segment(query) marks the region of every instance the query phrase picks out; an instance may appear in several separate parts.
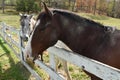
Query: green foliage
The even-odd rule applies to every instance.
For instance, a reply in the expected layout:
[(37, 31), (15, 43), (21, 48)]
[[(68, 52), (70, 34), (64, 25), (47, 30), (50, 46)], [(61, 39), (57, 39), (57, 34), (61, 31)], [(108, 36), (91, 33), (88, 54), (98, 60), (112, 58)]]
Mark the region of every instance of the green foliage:
[(108, 5), (107, 14), (108, 16), (112, 16), (113, 5), (113, 1), (110, 1)]
[(37, 4), (36, 2), (33, 7), (33, 11), (36, 12), (41, 11), (41, 10)]
[(38, 11), (39, 10), (38, 6), (35, 2), (34, 0), (17, 0), (16, 3), (16, 10), (19, 11), (28, 12), (29, 13), (31, 11)]
[(69, 71), (72, 71), (70, 72), (74, 71), (73, 67), (71, 66), (69, 66)]
[(25, 5), (25, 1), (27, 0), (17, 0), (16, 2), (17, 6), (16, 4), (16, 9), (17, 11), (21, 11), (25, 12), (26, 10)]

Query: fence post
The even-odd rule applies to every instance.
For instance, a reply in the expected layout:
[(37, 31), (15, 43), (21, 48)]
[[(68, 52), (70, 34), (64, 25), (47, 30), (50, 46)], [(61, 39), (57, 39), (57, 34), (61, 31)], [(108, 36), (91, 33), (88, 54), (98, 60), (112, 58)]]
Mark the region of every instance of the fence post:
[(8, 35), (10, 39), (10, 45), (13, 46), (11, 43), (12, 43), (12, 35), (8, 34), (10, 35)]
[(24, 56), (23, 51), (22, 47), (23, 49), (22, 42), (20, 31), (21, 30), (18, 31), (19, 41), (20, 53), (20, 57), (21, 61), (24, 61)]
[[(56, 64), (55, 59), (55, 55), (51, 53), (49, 53), (50, 57), (50, 65), (53, 70), (56, 71)], [(54, 80), (53, 77), (50, 76), (50, 80)]]
[(2, 29), (1, 27), (2, 31), (1, 29), (2, 33), (1, 35), (3, 36), (4, 31), (3, 27), (4, 29), (3, 25), (4, 27), (4, 23), (1, 23)]
[(5, 36), (6, 30), (6, 24), (4, 23), (2, 23), (2, 27), (3, 31), (2, 30), (3, 35), (5, 38), (6, 41), (6, 34)]

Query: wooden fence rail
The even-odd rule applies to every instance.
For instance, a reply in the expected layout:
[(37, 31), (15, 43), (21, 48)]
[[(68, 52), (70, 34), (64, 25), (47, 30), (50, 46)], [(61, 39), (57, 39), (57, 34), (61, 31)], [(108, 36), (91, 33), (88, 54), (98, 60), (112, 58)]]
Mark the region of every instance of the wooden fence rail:
[(57, 56), (58, 56), (63, 59), (78, 66), (87, 71), (99, 77), (104, 80), (120, 80), (120, 70), (107, 65), (100, 62), (96, 61), (92, 59), (90, 59), (81, 55), (79, 55), (76, 53), (64, 50), (65, 49), (60, 49), (56, 47), (52, 47), (48, 49), (49, 53), (51, 53)]
[[(59, 75), (55, 70), (56, 62), (55, 64), (55, 59), (54, 57), (56, 56), (61, 58), (65, 60), (66, 60), (66, 61), (78, 66), (83, 69), (99, 77), (104, 80), (120, 80), (120, 70), (115, 68), (102, 63), (89, 58), (83, 56), (73, 52), (65, 50), (65, 49), (60, 48), (53, 46), (55, 47), (51, 47), (46, 50), (51, 54), (49, 54), (50, 56), (50, 66), (49, 66), (45, 64), (39, 60), (35, 60), (35, 63), (38, 65), (50, 75), (51, 79), (52, 80), (64, 80), (64, 78)], [(14, 30), (11, 28), (2, 23), (0, 26), (1, 30), (0, 31), (0, 36), (7, 42), (10, 47), (16, 54), (23, 64), (36, 78), (36, 80), (40, 80), (43, 78), (40, 78), (38, 74), (24, 61), (22, 57), (24, 56), (22, 55), (23, 49), (21, 45), (20, 46), (21, 42), (21, 38), (17, 43), (11, 36), (11, 34), (8, 34), (6, 30), (7, 29), (13, 31), (15, 31), (16, 32), (18, 37), (20, 36), (19, 31), (14, 29)], [(12, 45), (13, 45), (19, 48), (20, 52), (18, 54), (16, 51)], [(7, 41), (7, 39), (8, 37), (10, 41)]]

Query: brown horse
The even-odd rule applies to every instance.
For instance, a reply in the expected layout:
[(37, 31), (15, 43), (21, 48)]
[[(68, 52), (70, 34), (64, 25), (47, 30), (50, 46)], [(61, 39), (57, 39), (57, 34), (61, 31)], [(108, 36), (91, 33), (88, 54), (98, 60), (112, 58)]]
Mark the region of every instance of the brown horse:
[[(61, 59), (60, 60), (58, 56), (55, 60), (56, 62), (56, 70), (58, 70), (58, 66), (59, 62), (63, 65), (64, 70), (67, 76), (67, 80), (72, 80), (70, 76), (69, 71), (67, 67), (67, 61)], [(34, 26), (36, 22), (34, 18), (33, 20), (33, 16), (29, 21), (25, 22), (26, 25), (29, 24), (28, 28), (29, 26), (31, 29), (31, 34), (33, 32)], [(59, 41), (55, 44), (56, 47), (63, 48), (69, 50), (70, 50), (63, 42)], [(41, 59), (42, 60), (43, 62), (43, 59)], [(29, 16), (28, 14), (27, 16)], [(28, 30), (24, 30), (26, 31)], [(42, 58), (42, 54), (41, 57)], [(29, 18), (28, 17), (28, 19), (29, 19)], [(25, 33), (26, 33), (27, 32), (25, 32)], [(29, 40), (29, 37), (28, 38)], [(46, 52), (46, 51), (45, 50), (45, 52)]]
[[(33, 32), (29, 40), (25, 50), (27, 54), (24, 55), (28, 55), (30, 58), (31, 56), (35, 59), (34, 60), (39, 57), (37, 56), (40, 54), (42, 54), (42, 52), (51, 46), (52, 46), (59, 40), (63, 41), (70, 49), (77, 53), (87, 57), (90, 58), (94, 59), (109, 65), (117, 68), (120, 69), (120, 31), (114, 28), (106, 26), (103, 25), (90, 20), (79, 16), (71, 12), (60, 10), (55, 10), (57, 9), (51, 10), (50, 10), (46, 7), (45, 3), (44, 5), (45, 11), (41, 12), (38, 17), (37, 20), (34, 31)], [(101, 79), (85, 71), (91, 78), (91, 80), (101, 80)]]

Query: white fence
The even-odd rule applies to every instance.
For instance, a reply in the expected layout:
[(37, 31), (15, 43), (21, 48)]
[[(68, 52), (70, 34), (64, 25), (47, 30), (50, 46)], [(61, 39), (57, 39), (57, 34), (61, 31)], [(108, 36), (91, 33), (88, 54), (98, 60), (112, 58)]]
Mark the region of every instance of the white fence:
[[(54, 56), (57, 56), (69, 62), (74, 64), (75, 65), (76, 65), (85, 70), (99, 77), (104, 80), (120, 80), (120, 70), (107, 65), (99, 62), (92, 59), (90, 59), (81, 55), (79, 55), (76, 53), (68, 51), (67, 50), (55, 47), (52, 47), (46, 50), (50, 53), (50, 66), (48, 66), (40, 61), (39, 60), (35, 60), (35, 63), (38, 65), (49, 74), (52, 80), (64, 80), (63, 77), (60, 76), (55, 70), (55, 60)], [(17, 56), (21, 61), (26, 68), (35, 76), (37, 80), (41, 80), (43, 78), (40, 78), (38, 74), (25, 62), (24, 62), (22, 53), (21, 49), (22, 51), (21, 44), (21, 40), (19, 36), (19, 31), (2, 23), (0, 26), (1, 30), (0, 28), (0, 35), (7, 43)], [(14, 32), (18, 35), (19, 39), (19, 42), (17, 42), (12, 38), (11, 34), (9, 34), (7, 33), (7, 29), (11, 31), (9, 32)], [(13, 45), (19, 48), (19, 53), (17, 53), (13, 46)]]

